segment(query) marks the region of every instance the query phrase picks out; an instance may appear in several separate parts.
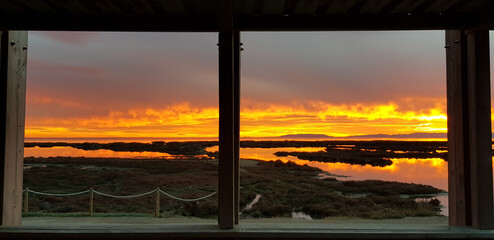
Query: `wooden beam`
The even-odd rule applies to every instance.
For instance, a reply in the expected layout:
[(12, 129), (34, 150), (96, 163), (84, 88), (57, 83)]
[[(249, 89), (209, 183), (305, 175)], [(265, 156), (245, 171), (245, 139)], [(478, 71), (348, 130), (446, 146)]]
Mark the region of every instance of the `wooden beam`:
[(468, 29), (468, 31), (473, 31), (489, 29), (493, 29), (494, 27), (494, 16), (492, 13), (494, 10), (494, 1), (491, 1), (490, 3), (485, 6), (484, 7), (482, 11), (478, 12), (476, 20), (476, 22), (473, 26)]
[(263, 15), (257, 16), (245, 16), (247, 15), (238, 16), (239, 21), (238, 26), (241, 31), (322, 31), (345, 30), (438, 30), (468, 28), (477, 24), (479, 16), (468, 14), (447, 14), (443, 15), (433, 14), (417, 14), (413, 15), (399, 14), (332, 14), (328, 15), (312, 15), (274, 16)]
[[(465, 13), (423, 14), (408, 15), (404, 14), (331, 14), (321, 13), (329, 6), (321, 3), (315, 15), (306, 14), (285, 16), (281, 15), (263, 15), (254, 9), (251, 14), (238, 15), (238, 28), (242, 31), (321, 31), (344, 30), (426, 30), (467, 29), (485, 22), (492, 24), (493, 15), (486, 15)], [(0, 14), (0, 28), (16, 30), (53, 30), (118, 31), (155, 31), (188, 32), (216, 32), (221, 30), (221, 26), (218, 26), (217, 15), (161, 15), (117, 14), (111, 15), (81, 14), (77, 15), (63, 14), (54, 15), (36, 14), (6, 14)]]
[(93, 14), (81, 14), (77, 15), (61, 14), (56, 15), (36, 14), (0, 14), (0, 29), (22, 30), (69, 31), (133, 31), (142, 32), (157, 31), (180, 32), (218, 32), (218, 27), (215, 15), (164, 15), (166, 16), (153, 14), (146, 15), (138, 14), (126, 14), (100, 15), (92, 13)]
[(240, 170), (239, 172), (240, 162), (239, 152), (240, 146), (240, 109), (241, 77), (240, 70), (241, 66), (240, 62), (241, 56), (240, 35), (240, 31), (235, 30), (233, 40), (234, 38), (234, 79), (234, 119), (234, 181), (235, 181), (234, 185), (235, 189), (234, 190), (235, 198), (234, 202), (235, 212), (235, 224), (239, 224), (239, 218), (240, 208), (239, 204), (240, 194)]
[(481, 30), (468, 33), (467, 35), (468, 51), (467, 55), (468, 61), (468, 90), (469, 142), (471, 189), (471, 198), (472, 226), (481, 229), (493, 229), (494, 225), (492, 161), (491, 109), (490, 82), (489, 30)]
[(468, 110), (467, 63), (467, 44), (466, 37), (463, 30), (448, 30), (446, 33), (446, 45), (447, 77), (447, 103), (448, 125), (448, 166), (449, 224), (453, 226), (471, 226), (470, 191), (470, 180), (468, 144), (469, 140), (468, 128), (469, 124)]
[(0, 224), (4, 226), (20, 226), (22, 213), (22, 199), (23, 191), (22, 186), (23, 178), (24, 132), (25, 112), (27, 45), (27, 32), (11, 31), (2, 31), (0, 43), (0, 135), (1, 140), (0, 144), (0, 184), (1, 188), (0, 195), (0, 209), (2, 217)]
[(217, 27), (218, 31), (231, 31), (233, 34), (233, 6), (231, 0), (216, 0), (215, 2), (214, 0), (215, 6), (216, 15)]
[(235, 202), (236, 201), (235, 186), (237, 182), (235, 179), (235, 133), (234, 101), (235, 96), (234, 91), (234, 64), (235, 60), (234, 55), (234, 39), (232, 2), (229, 0), (217, 0), (215, 3), (219, 33), (219, 155), (218, 214), (218, 224), (221, 229), (230, 229), (234, 228), (236, 211)]

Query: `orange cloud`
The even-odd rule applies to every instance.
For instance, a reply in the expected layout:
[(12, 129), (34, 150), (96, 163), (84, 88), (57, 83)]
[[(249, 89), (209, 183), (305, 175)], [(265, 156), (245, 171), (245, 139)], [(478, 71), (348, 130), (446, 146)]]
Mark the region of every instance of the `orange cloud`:
[[(335, 105), (323, 102), (310, 102), (303, 104), (280, 105), (264, 104), (245, 104), (241, 111), (241, 137), (270, 137), (291, 134), (325, 134), (331, 136), (342, 136), (376, 134), (400, 134), (418, 132), (446, 132), (447, 121), (446, 114), (441, 104), (417, 111), (401, 110), (399, 105), (394, 103), (375, 105), (356, 104), (352, 105)], [(189, 137), (201, 137), (205, 138), (218, 137), (218, 108), (195, 108), (188, 103), (181, 103), (158, 109), (151, 108), (131, 109), (125, 112), (119, 111), (114, 111), (102, 117), (82, 117), (58, 118), (52, 117), (44, 118), (28, 117), (26, 124), (26, 138), (54, 137), (162, 137), (166, 138)], [(41, 102), (51, 103), (51, 99), (40, 99)]]

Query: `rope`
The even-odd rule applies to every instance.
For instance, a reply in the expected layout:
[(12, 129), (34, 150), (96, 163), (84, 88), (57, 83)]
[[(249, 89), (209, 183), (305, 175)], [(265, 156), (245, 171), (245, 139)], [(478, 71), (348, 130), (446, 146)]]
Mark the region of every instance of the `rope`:
[(212, 196), (216, 194), (218, 192), (216, 191), (214, 192), (205, 196), (193, 199), (186, 199), (177, 197), (165, 192), (160, 189), (160, 192), (165, 195), (173, 199), (181, 201), (190, 202), (202, 200)]
[(85, 194), (90, 192), (90, 190), (80, 191), (82, 192), (70, 193), (64, 194), (48, 193), (44, 193), (31, 190), (28, 190), (28, 192), (40, 195), (49, 196), (59, 197), (72, 196), (78, 195)]
[(125, 196), (113, 195), (104, 193), (94, 190), (92, 191), (95, 193), (104, 196), (108, 197), (117, 198), (124, 198), (122, 199), (130, 198), (134, 198), (143, 196), (151, 194), (156, 192), (156, 190), (154, 190), (140, 194)]
[[(93, 189), (93, 193), (108, 197), (115, 198), (120, 198), (124, 199), (140, 197), (155, 193), (156, 193), (156, 190), (154, 190), (140, 194), (125, 196), (116, 195), (108, 194), (94, 190)], [(216, 194), (218, 192), (216, 191), (214, 192), (202, 197), (191, 199), (186, 199), (174, 196), (160, 189), (159, 188), (160, 193), (161, 193), (173, 199), (186, 202), (190, 202), (202, 200), (210, 197)], [(32, 190), (28, 190), (28, 192), (35, 194), (47, 196), (61, 197), (78, 195), (85, 194), (90, 192), (90, 190), (87, 190), (79, 192), (63, 194), (50, 193), (46, 193), (34, 191)]]

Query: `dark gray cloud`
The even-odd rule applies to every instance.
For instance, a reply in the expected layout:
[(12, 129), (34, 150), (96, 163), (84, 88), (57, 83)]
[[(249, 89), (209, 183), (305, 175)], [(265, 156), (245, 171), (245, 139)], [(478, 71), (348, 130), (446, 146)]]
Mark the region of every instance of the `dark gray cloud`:
[(248, 98), (263, 100), (264, 92), (260, 94), (255, 90), (260, 81), (269, 89), (276, 87), (285, 93), (278, 101), (285, 101), (289, 98), (321, 100), (336, 103), (369, 102), (387, 102), (402, 97), (445, 97), (445, 73), (444, 32), (438, 31), (428, 32), (327, 32), (305, 33), (247, 33), (243, 35), (246, 50), (243, 59), (244, 89), (249, 89), (243, 95)]
[[(63, 107), (75, 109), (79, 105), (79, 111), (70, 110), (68, 114), (106, 114), (112, 110), (124, 111), (131, 108), (159, 108), (176, 103), (189, 102), (196, 107), (214, 107), (218, 105), (217, 33), (146, 33), (30, 32), (29, 43), (28, 86), (28, 114), (53, 115), (57, 111), (63, 111)], [(385, 103), (402, 99), (425, 99), (446, 98), (444, 36), (444, 31), (413, 31), (409, 32), (251, 32), (241, 33), (245, 50), (242, 54), (242, 96), (246, 102), (289, 103), (304, 101), (322, 101), (334, 104), (370, 103)], [(75, 103), (63, 106), (41, 101), (34, 104), (34, 99), (48, 98)]]

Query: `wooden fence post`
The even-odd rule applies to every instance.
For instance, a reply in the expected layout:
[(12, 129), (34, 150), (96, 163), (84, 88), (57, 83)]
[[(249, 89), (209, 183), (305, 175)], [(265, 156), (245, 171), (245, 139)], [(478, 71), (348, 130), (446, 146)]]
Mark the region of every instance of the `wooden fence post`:
[(89, 216), (92, 216), (93, 214), (93, 198), (94, 196), (93, 187), (91, 187), (89, 193), (90, 197), (89, 195)]
[(156, 217), (160, 217), (160, 189), (158, 186), (156, 189), (156, 207), (155, 211), (156, 209), (155, 215)]
[(29, 192), (29, 188), (27, 187), (25, 188), (24, 197), (24, 213), (28, 213), (28, 208)]

